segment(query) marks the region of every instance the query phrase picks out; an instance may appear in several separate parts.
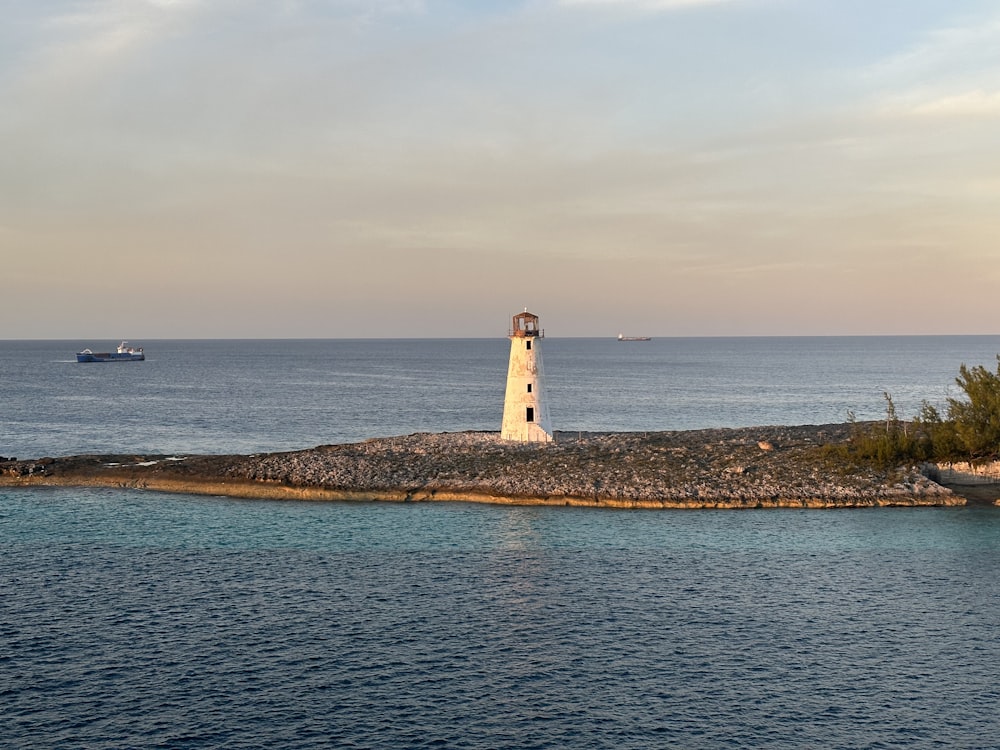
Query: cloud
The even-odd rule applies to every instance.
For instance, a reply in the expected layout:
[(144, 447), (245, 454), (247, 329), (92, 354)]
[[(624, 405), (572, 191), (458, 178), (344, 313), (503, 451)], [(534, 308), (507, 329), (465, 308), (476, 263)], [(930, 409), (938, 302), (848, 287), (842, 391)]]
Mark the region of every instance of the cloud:
[(925, 34), (908, 48), (879, 62), (868, 70), (865, 77), (873, 89), (880, 92), (882, 103), (877, 108), (882, 116), (953, 118), (971, 118), (994, 117), (1000, 113), (1000, 91), (996, 87), (1000, 74), (1000, 16), (995, 15), (985, 18), (967, 18), (961, 23), (935, 29)]
[(22, 33), (32, 41), (14, 67), (17, 72), (9, 78), (9, 85), (14, 95), (25, 95), (32, 98), (53, 100), (66, 95), (72, 96), (84, 83), (101, 81), (121, 69), (199, 13), (199, 7), (195, 2), (155, 3), (124, 3), (111, 0), (85, 5), (58, 6), (50, 12), (23, 19), (21, 25)]
[(736, 1), (734, 0), (559, 0), (559, 5), (565, 7), (626, 10), (630, 11), (651, 12), (669, 11), (700, 6), (717, 5)]
[(870, 77), (879, 80), (921, 79), (963, 76), (995, 75), (1000, 64), (1000, 14), (984, 18), (980, 17), (965, 19), (963, 23), (932, 30), (907, 49), (882, 61), (870, 70)]
[(949, 118), (1000, 118), (1000, 91), (985, 91), (980, 88), (960, 93), (927, 97), (920, 99), (912, 99), (899, 102), (889, 110), (894, 114), (907, 114), (913, 116), (944, 119)]
[[(240, 34), (263, 36), (261, 30), (270, 30), (273, 36), (296, 34), (317, 37), (336, 27), (349, 30), (364, 26), (386, 17), (420, 15), (426, 11), (423, 0), (330, 0), (324, 3), (313, 0), (285, 0), (273, 3), (247, 3), (231, 0), (212, 2), (205, 0), (99, 0), (87, 3), (74, 3), (63, 0), (24, 12), (17, 20), (16, 34), (29, 39), (24, 68), (45, 75), (77, 76), (113, 65), (127, 64), (130, 57), (149, 57), (158, 44), (202, 44), (211, 39), (223, 50)], [(4, 32), (0, 29), (0, 43), (4, 43)]]

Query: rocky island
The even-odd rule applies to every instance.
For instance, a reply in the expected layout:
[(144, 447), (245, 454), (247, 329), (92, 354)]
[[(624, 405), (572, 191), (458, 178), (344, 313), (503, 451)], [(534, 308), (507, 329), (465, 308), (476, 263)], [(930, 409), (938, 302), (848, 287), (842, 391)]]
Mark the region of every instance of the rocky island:
[[(824, 508), (882, 506), (947, 506), (967, 504), (967, 496), (927, 477), (941, 478), (935, 467), (904, 466), (884, 468), (845, 460), (833, 448), (851, 441), (852, 425), (834, 424), (654, 432), (557, 432), (554, 442), (542, 444), (503, 442), (497, 432), (426, 433), (374, 439), (352, 444), (326, 445), (299, 451), (249, 455), (86, 455), (28, 460), (0, 459), (0, 486), (108, 486), (250, 498), (330, 500), (461, 501), (527, 505), (557, 505), (620, 508)], [(996, 499), (973, 493), (976, 503)]]

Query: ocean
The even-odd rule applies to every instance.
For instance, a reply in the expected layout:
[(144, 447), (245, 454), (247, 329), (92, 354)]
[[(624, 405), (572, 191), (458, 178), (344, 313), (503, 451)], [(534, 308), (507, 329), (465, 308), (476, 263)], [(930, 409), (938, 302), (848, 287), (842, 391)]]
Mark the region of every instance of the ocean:
[[(629, 511), (438, 504), (264, 502), (110, 489), (0, 489), (0, 747), (79, 748), (653, 748), (841, 748), (1000, 747), (1000, 688), (1000, 508), (723, 511)], [(72, 352), (118, 342), (0, 341), (0, 455), (26, 458), (81, 453), (251, 453), (426, 431), (497, 430), (501, 416), (508, 341), (499, 340), (247, 341), (148, 341), (143, 363), (77, 364)], [(883, 417), (888, 391), (902, 416), (912, 416), (924, 400), (943, 405), (961, 363), (995, 368), (1000, 337), (860, 337), (846, 338), (657, 339), (623, 344), (611, 339), (545, 339), (543, 352), (553, 423), (557, 430), (666, 430), (765, 424), (816, 424)]]
[[(170, 341), (132, 342), (144, 346), (147, 361), (136, 363), (78, 364), (73, 353), (98, 341), (0, 341), (0, 454), (24, 457), (115, 452), (245, 453), (288, 450), (418, 432), (500, 430), (509, 342), (499, 339), (380, 340)], [(679, 338), (623, 343), (613, 339), (545, 339), (543, 347), (547, 391), (556, 431), (647, 431), (786, 424), (821, 424), (884, 417), (886, 391), (892, 396), (900, 416), (915, 416), (924, 399), (940, 406), (955, 392), (954, 381), (961, 363), (995, 368), (1000, 336), (930, 337)]]

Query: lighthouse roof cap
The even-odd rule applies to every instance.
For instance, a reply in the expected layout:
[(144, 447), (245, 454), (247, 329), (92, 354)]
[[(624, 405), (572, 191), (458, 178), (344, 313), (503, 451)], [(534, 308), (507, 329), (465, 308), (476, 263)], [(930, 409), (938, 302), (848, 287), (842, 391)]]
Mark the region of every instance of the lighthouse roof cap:
[(516, 336), (541, 336), (542, 334), (539, 325), (539, 317), (536, 315), (525, 310), (526, 311), (514, 315), (512, 320), (511, 335)]

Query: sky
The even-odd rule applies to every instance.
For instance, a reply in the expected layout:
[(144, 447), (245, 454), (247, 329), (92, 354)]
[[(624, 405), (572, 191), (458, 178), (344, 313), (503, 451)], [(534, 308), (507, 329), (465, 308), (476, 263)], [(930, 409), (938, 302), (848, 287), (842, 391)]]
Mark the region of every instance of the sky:
[(548, 336), (660, 336), (997, 334), (1000, 319), (1000, 4), (992, 0), (49, 0), (0, 0), (0, 339), (53, 339), (262, 338), (503, 337), (513, 315), (526, 308), (539, 315)]

